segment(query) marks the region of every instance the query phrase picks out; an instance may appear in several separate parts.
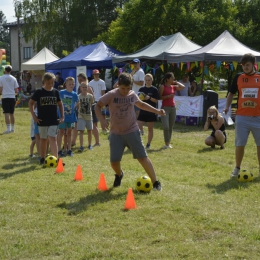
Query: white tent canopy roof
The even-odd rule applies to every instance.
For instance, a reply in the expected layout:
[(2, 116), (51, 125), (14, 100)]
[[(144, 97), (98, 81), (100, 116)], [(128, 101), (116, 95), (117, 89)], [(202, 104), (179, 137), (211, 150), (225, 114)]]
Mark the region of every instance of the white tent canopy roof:
[(149, 45), (136, 52), (132, 54), (124, 55), (120, 55), (113, 57), (113, 63), (118, 63), (120, 62), (132, 60), (136, 58), (141, 59), (165, 60), (167, 60), (167, 55), (164, 54), (167, 52), (173, 54), (180, 54), (190, 52), (200, 48), (201, 46), (194, 43), (187, 38), (182, 34), (179, 32), (177, 33), (172, 35), (159, 37), (158, 39)]
[(254, 50), (241, 43), (226, 30), (220, 35), (220, 36), (207, 45), (199, 49), (184, 54), (176, 55), (171, 53), (167, 53), (167, 62), (183, 62), (202, 61), (206, 60), (211, 61), (230, 61), (228, 62), (236, 61), (240, 61), (243, 55), (247, 53), (251, 53), (260, 59), (260, 52)]
[(28, 61), (21, 64), (21, 70), (33, 70), (31, 71), (40, 70), (45, 71), (45, 64), (51, 62), (58, 60), (59, 58), (48, 49), (49, 48), (44, 47), (41, 51), (37, 53), (34, 57), (29, 60)]

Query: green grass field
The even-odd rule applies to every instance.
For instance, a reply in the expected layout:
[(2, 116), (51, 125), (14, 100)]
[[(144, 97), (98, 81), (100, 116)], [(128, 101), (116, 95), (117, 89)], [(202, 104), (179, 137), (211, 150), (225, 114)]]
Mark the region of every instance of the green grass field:
[[(17, 260), (34, 259), (75, 259), (191, 259), (260, 259), (260, 201), (259, 197), (260, 180), (256, 179), (249, 183), (240, 183), (236, 180), (231, 180), (229, 176), (234, 167), (234, 126), (227, 127), (228, 141), (224, 150), (207, 148), (203, 141), (210, 132), (204, 132), (202, 126), (186, 126), (181, 123), (175, 125), (172, 142), (173, 149), (163, 150), (163, 135), (160, 122), (156, 123), (154, 139), (148, 152), (163, 188), (162, 192), (152, 191), (148, 194), (140, 194), (134, 190), (134, 195), (137, 206), (135, 210), (125, 211), (124, 207), (128, 188), (135, 188), (135, 180), (145, 172), (127, 149), (121, 162), (125, 175), (120, 188), (112, 189), (114, 175), (109, 162), (109, 145), (106, 135), (101, 134), (101, 146), (80, 154), (75, 150), (75, 156), (62, 159), (66, 164), (64, 173), (56, 174), (54, 168), (42, 168), (36, 159), (29, 159), (30, 131), (30, 116), (28, 108), (18, 108), (15, 113), (16, 117), (16, 133), (0, 136), (1, 153), (0, 170), (0, 260), (13, 259)], [(258, 174), (258, 165), (255, 145), (251, 134), (250, 136), (242, 166), (256, 175)], [(100, 172), (104, 173), (109, 190), (105, 192), (97, 190)], [(84, 177), (83, 181), (73, 182), (77, 165), (81, 165)], [(0, 133), (5, 130), (4, 117), (1, 113)], [(147, 128), (145, 128), (144, 143), (147, 143)]]

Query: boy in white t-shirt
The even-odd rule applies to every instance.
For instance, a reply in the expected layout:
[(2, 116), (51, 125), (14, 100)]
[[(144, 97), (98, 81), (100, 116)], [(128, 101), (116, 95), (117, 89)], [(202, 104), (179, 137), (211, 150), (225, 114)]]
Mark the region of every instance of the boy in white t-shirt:
[(119, 75), (118, 83), (118, 87), (110, 91), (100, 98), (100, 99), (96, 105), (95, 110), (96, 114), (100, 121), (102, 127), (107, 129), (109, 124), (106, 119), (103, 118), (101, 110), (103, 106), (108, 105), (110, 113), (110, 138), (109, 136), (110, 143), (110, 160), (112, 169), (115, 171), (115, 176), (114, 187), (120, 186), (124, 174), (121, 168), (121, 160), (126, 146), (132, 151), (134, 159), (137, 159), (151, 179), (152, 181), (154, 190), (162, 190), (161, 185), (157, 178), (152, 164), (143, 145), (134, 110), (134, 106), (137, 106), (138, 108), (164, 116), (166, 112), (162, 109), (157, 109), (144, 102), (141, 101), (135, 93), (131, 89), (133, 81), (131, 75), (127, 73), (123, 73)]

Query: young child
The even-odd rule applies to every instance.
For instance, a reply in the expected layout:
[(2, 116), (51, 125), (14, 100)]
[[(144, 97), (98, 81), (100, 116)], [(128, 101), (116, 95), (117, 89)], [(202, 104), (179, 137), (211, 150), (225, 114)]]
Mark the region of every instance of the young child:
[[(37, 152), (38, 156), (40, 156), (40, 138), (39, 131), (37, 123), (34, 122), (33, 117), (31, 120), (31, 127), (30, 125), (31, 133), (31, 139), (32, 141), (30, 147), (30, 157), (32, 158), (36, 157), (35, 156), (33, 152), (34, 151), (34, 147), (36, 144)], [(37, 108), (36, 104), (38, 103), (35, 103), (35, 107), (34, 112), (37, 118)]]
[[(64, 121), (64, 112), (62, 102), (60, 98), (59, 91), (54, 89), (54, 85), (55, 77), (53, 73), (48, 72), (44, 74), (43, 79), (44, 86), (40, 89), (36, 90), (29, 102), (29, 108), (34, 121), (38, 125), (39, 129), (40, 139), (40, 145), (41, 155), (40, 164), (44, 164), (45, 157), (47, 154), (47, 137), (49, 140), (50, 148), (53, 155), (58, 158), (57, 139), (58, 124)], [(37, 101), (37, 105), (38, 117), (34, 112), (34, 105)], [(58, 118), (58, 114), (57, 105), (60, 110), (61, 116), (62, 117)]]
[(92, 116), (92, 104), (94, 103), (94, 99), (93, 95), (87, 92), (88, 90), (87, 82), (83, 82), (82, 84), (81, 82), (80, 89), (81, 93), (79, 95), (79, 101), (78, 105), (79, 109), (78, 114), (78, 119), (77, 130), (80, 131), (80, 145), (79, 152), (83, 152), (84, 150), (83, 141), (84, 129), (87, 128), (88, 140), (88, 149), (92, 151), (92, 144), (91, 146), (92, 138), (93, 123)]
[(66, 128), (67, 138), (67, 143), (64, 143), (64, 147), (65, 151), (67, 150), (66, 154), (69, 156), (73, 156), (73, 154), (71, 148), (71, 136), (73, 124), (77, 121), (76, 115), (74, 110), (75, 106), (78, 101), (78, 97), (77, 93), (73, 91), (75, 85), (75, 81), (73, 77), (67, 77), (65, 81), (65, 89), (60, 91), (60, 95), (63, 105), (65, 118), (63, 123), (59, 125), (59, 133), (58, 142), (59, 156), (63, 156), (62, 150), (61, 149), (61, 145), (63, 137)]
[(204, 126), (204, 131), (207, 131), (210, 127), (212, 130), (212, 134), (205, 139), (205, 144), (212, 147), (213, 148), (215, 148), (215, 145), (219, 145), (220, 149), (224, 149), (224, 143), (226, 143), (226, 139), (225, 126), (224, 119), (219, 112), (215, 106), (210, 106), (207, 112), (207, 119)]
[(101, 110), (105, 105), (109, 105), (111, 127), (110, 125), (110, 160), (112, 169), (116, 172), (113, 186), (116, 187), (120, 186), (124, 174), (121, 168), (121, 161), (125, 147), (129, 147), (132, 152), (135, 159), (137, 159), (151, 179), (152, 181), (154, 190), (162, 190), (161, 185), (157, 178), (152, 164), (150, 160), (147, 156), (147, 154), (142, 142), (140, 133), (136, 118), (134, 106), (137, 106), (138, 108), (164, 116), (166, 112), (162, 109), (156, 109), (148, 104), (141, 101), (135, 93), (131, 89), (133, 82), (132, 76), (126, 72), (119, 75), (118, 83), (118, 87), (110, 91), (100, 98), (95, 108), (96, 114), (98, 117), (103, 128), (107, 129), (109, 124), (103, 116)]

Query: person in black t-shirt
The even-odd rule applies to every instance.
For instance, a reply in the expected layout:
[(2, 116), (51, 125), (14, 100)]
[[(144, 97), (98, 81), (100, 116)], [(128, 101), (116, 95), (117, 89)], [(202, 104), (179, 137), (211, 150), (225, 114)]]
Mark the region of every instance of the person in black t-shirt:
[[(43, 88), (36, 91), (31, 98), (29, 102), (29, 108), (33, 118), (34, 122), (38, 125), (39, 129), (40, 139), (40, 143), (41, 157), (40, 164), (44, 164), (45, 157), (47, 152), (47, 139), (49, 140), (50, 148), (53, 156), (58, 157), (57, 139), (58, 125), (64, 121), (64, 111), (62, 102), (60, 98), (59, 90), (54, 89), (54, 85), (55, 77), (53, 73), (45, 73), (43, 77)], [(37, 103), (38, 116), (36, 116), (33, 110), (34, 104), (36, 101)], [(62, 117), (58, 118), (58, 112), (57, 108), (58, 106)]]
[[(159, 97), (159, 93), (157, 88), (153, 86), (152, 87), (153, 77), (151, 74), (146, 74), (145, 77), (145, 86), (140, 88), (139, 91), (140, 92), (144, 93), (144, 100), (142, 100), (155, 108), (157, 107), (157, 105)], [(146, 147), (148, 149), (150, 148), (150, 144), (153, 138), (153, 132), (154, 122), (158, 120), (156, 114), (144, 110), (140, 110), (137, 120), (140, 131), (142, 135), (144, 134), (143, 127), (144, 122), (147, 122), (148, 130), (148, 141)]]

